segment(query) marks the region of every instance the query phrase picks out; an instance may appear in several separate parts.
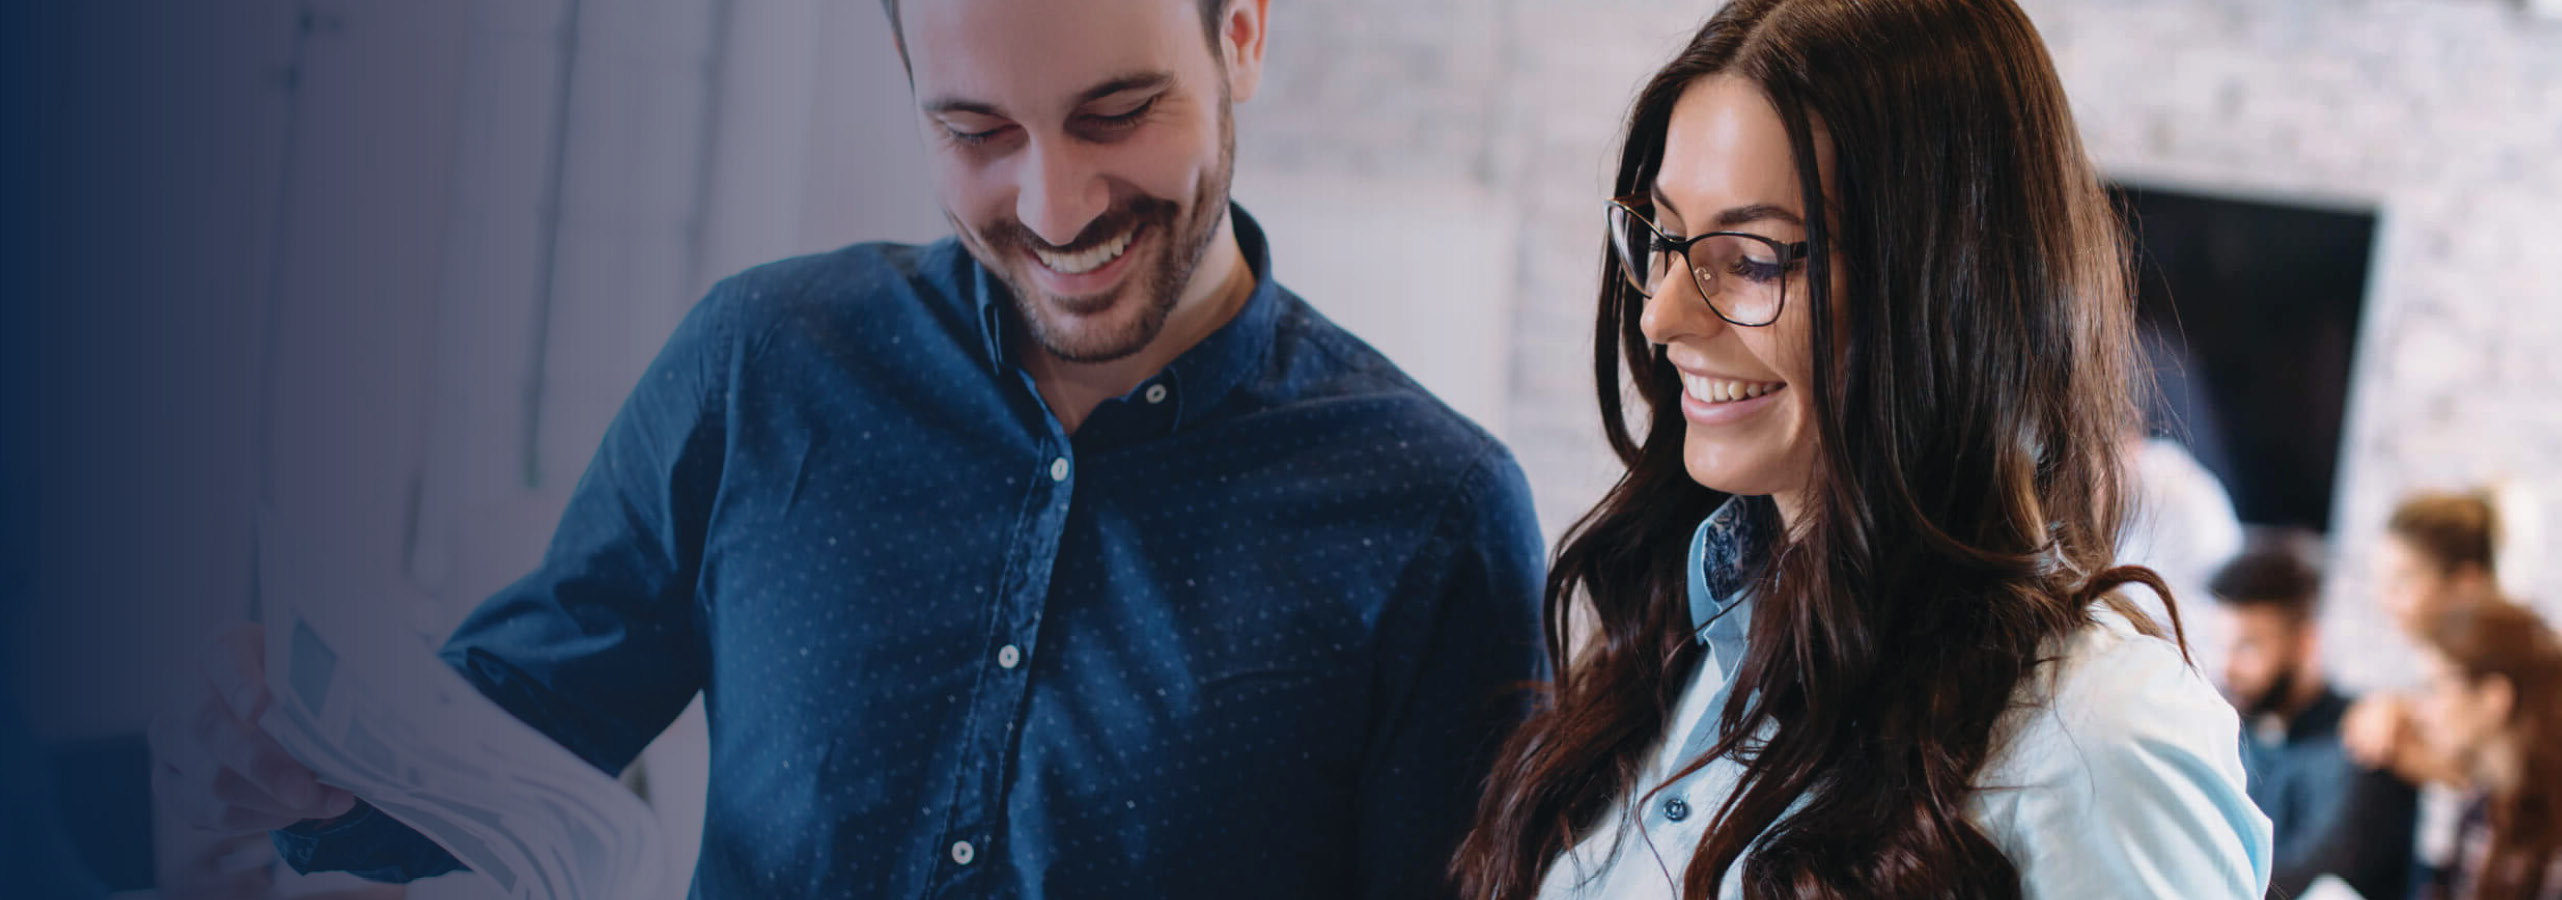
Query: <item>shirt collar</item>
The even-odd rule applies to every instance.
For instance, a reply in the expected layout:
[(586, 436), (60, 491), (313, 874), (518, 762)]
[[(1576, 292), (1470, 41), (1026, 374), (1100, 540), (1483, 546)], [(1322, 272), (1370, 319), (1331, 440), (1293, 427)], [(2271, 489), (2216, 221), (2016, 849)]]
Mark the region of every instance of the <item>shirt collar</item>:
[(1711, 649), (1724, 677), (1731, 678), (1743, 655), (1751, 615), (1748, 565), (1762, 548), (1765, 526), (1749, 498), (1738, 496), (1726, 500), (1697, 527), (1688, 550), (1689, 609), (1695, 636)]
[(2291, 743), (2306, 740), (2334, 738), (2350, 704), (2349, 698), (2325, 684), (2310, 703), (2286, 725), (2286, 742)]
[[(1257, 221), (1233, 201), (1228, 210), (1241, 257), (1255, 278), (1253, 291), (1234, 318), (1171, 362), (1166, 369), (1141, 382), (1124, 400), (1136, 405), (1153, 391), (1162, 389), (1161, 400), (1145, 402), (1144, 406), (1168, 410), (1165, 420), (1168, 432), (1212, 409), (1262, 363), (1286, 306), (1285, 291), (1272, 277), (1268, 239)], [(974, 298), (985, 351), (993, 372), (1001, 374), (1016, 365), (1007, 352), (1005, 337), (1006, 318), (1014, 314), (1006, 285), (973, 259), (971, 266), (975, 279)]]

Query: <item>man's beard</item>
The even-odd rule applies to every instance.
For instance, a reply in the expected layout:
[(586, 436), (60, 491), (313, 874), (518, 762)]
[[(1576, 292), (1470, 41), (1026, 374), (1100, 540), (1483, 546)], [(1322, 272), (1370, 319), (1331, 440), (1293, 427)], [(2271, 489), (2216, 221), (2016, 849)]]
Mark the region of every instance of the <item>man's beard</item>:
[(2243, 718), (2248, 719), (2264, 715), (2284, 713), (2296, 689), (2296, 674), (2290, 667), (2279, 671), (2263, 689), (2253, 696), (2238, 698)]
[[(1175, 201), (1145, 196), (1118, 201), (1065, 246), (1052, 247), (1011, 216), (980, 229), (970, 245), (981, 264), (1006, 284), (1024, 334), (1054, 357), (1076, 363), (1102, 363), (1129, 357), (1157, 338), (1209, 249), (1227, 207), (1233, 172), (1234, 136), (1228, 101), (1220, 103), (1221, 146), (1217, 165), (1196, 183), (1196, 205), (1187, 212)], [(1040, 294), (1031, 279), (1012, 267), (1042, 265), (1032, 248), (1072, 255), (1132, 233), (1162, 242), (1151, 269), (1127, 278), (1107, 295), (1072, 299)], [(1103, 331), (1076, 329), (1062, 319), (1105, 313), (1121, 305), (1132, 291), (1140, 291), (1138, 315), (1119, 327)], [(971, 232), (954, 222), (956, 232), (968, 237)], [(1136, 253), (1144, 249), (1135, 243), (1123, 252)]]

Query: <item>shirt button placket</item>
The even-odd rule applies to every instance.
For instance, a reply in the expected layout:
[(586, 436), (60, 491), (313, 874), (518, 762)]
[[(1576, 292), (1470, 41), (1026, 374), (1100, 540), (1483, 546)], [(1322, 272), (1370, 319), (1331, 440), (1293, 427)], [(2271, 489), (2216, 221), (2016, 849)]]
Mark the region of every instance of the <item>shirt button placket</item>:
[[(998, 648), (995, 654), (995, 662), (1002, 670), (1018, 671), (1024, 660), (1024, 651), (1018, 643), (1007, 643)], [(1043, 470), (1053, 484), (1064, 485), (1074, 470), (1070, 458), (1063, 453), (1052, 458)], [(948, 857), (955, 866), (969, 867), (976, 858), (977, 848), (969, 840), (956, 840), (948, 847)], [(1063, 492), (1051, 500), (1054, 506), (1064, 502), (1066, 498)], [(1036, 598), (1024, 597), (1025, 601), (1037, 605)]]

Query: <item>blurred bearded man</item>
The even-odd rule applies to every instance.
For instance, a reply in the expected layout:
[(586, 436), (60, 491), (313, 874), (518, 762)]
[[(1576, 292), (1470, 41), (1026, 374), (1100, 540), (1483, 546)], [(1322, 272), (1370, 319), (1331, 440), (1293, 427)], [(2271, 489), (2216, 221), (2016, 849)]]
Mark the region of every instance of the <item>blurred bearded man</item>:
[(2408, 884), (2417, 801), (2416, 790), (2389, 771), (2366, 769), (2349, 757), (2341, 742), (2340, 724), (2352, 701), (2329, 686), (2321, 669), (2318, 618), (2321, 577), (2310, 561), (2318, 538), (2300, 533), (2270, 532), (2259, 535), (2215, 574), (2208, 587), (2227, 614), (2231, 637), (2223, 662), (2223, 684), (2245, 724), (2243, 751), (2250, 797), (2272, 821), (2275, 853), (2268, 897), (2300, 897), (2320, 876), (2333, 875), (2367, 897), (2401, 896)]

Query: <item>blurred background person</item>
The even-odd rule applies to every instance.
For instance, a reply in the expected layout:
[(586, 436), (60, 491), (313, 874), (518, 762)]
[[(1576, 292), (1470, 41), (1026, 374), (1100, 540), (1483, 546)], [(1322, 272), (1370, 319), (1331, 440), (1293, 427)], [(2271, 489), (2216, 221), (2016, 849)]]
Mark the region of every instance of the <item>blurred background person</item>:
[(2459, 492), (2420, 492), (2398, 504), (2386, 528), (2388, 537), (2378, 551), (2377, 595), (2385, 610), (2405, 632), (2416, 635), (2446, 609), (2502, 599), (2497, 576), (2496, 549), (2500, 541), (2500, 518), (2492, 493), (2484, 490)]
[[(2180, 439), (2131, 429), (2121, 450), (2133, 475), (2134, 510), (2119, 540), (2118, 559), (2122, 564), (2146, 566), (2160, 574), (2176, 599), (2200, 598), (2212, 591), (2208, 583), (2219, 567), (2243, 550), (2244, 531), (2225, 486)], [(2193, 601), (2178, 609), (2180, 630), (2194, 658), (2202, 660), (2222, 659), (2232, 637), (2232, 625), (2217, 604)], [(2138, 604), (2156, 621), (2169, 625), (2171, 610), (2150, 592), (2139, 592)]]
[[(2395, 508), (2376, 557), (2375, 591), (2378, 602), (2397, 629), (2412, 639), (2439, 614), (2451, 609), (2504, 602), (2496, 581), (2497, 512), (2487, 492), (2422, 492), (2408, 497)], [(2454, 783), (2461, 774), (2418, 738), (2408, 696), (2381, 694), (2364, 699), (2348, 713), (2342, 735), (2351, 754), (2368, 765), (2391, 766), (2413, 782)]]
[(2434, 752), (2455, 765), (2467, 795), (2451, 864), (2423, 889), (2422, 897), (2450, 900), (2562, 900), (2562, 644), (2534, 612), (2508, 603), (2478, 603), (2441, 609), (2420, 624), (2421, 662), (2427, 685), (2418, 703), (2419, 732)]
[[(2206, 662), (2223, 658), (2231, 630), (2221, 607), (2206, 600), (2209, 580), (2244, 548), (2244, 526), (2221, 473), (2236, 471), (2215, 400), (2199, 366), (2173, 324), (2138, 319), (2138, 342), (2151, 390), (2137, 390), (2145, 421), (2125, 432), (2119, 447), (2133, 476), (2134, 507), (2119, 538), (2118, 559), (2125, 564), (2145, 566), (2159, 573), (2175, 597), (2190, 601), (2177, 610), (2180, 629), (2193, 658)], [(2170, 623), (2169, 610), (2158, 597), (2145, 592), (2136, 599), (2157, 622)]]
[[(2426, 624), (2447, 610), (2505, 603), (2498, 586), (2499, 514), (2488, 491), (2424, 491), (2410, 494), (2395, 506), (2373, 560), (2375, 600), (2395, 629), (2416, 642)], [(2405, 781), (2422, 786), (2414, 858), (2417, 880), (2428, 882), (2450, 861), (2463, 801), (2457, 789), (2465, 777), (2456, 764), (2421, 737), (2410, 695), (2381, 692), (2361, 698), (2345, 715), (2340, 731), (2345, 749), (2363, 766), (2392, 769)]]
[(2207, 588), (2220, 606), (2231, 637), (2221, 657), (2225, 691), (2246, 722), (2243, 749), (2250, 797), (2271, 820), (2274, 833), (2274, 861), (2268, 897), (2299, 897), (2321, 875), (2334, 875), (2368, 898), (2400, 896), (2408, 885), (2417, 790), (2389, 770), (2361, 767), (2341, 746), (2340, 724), (2351, 703), (2324, 675), (2317, 613), (2323, 576), (2310, 559), (2319, 546), (2319, 536), (2296, 530), (2275, 530), (2256, 534), (2246, 549), (2215, 573)]

